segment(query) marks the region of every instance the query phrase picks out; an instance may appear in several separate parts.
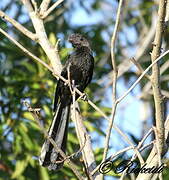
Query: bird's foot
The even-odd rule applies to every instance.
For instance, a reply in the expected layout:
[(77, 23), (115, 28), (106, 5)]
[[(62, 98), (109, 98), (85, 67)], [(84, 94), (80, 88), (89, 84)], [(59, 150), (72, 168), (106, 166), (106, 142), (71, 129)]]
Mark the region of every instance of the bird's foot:
[(83, 93), (80, 97), (82, 100), (87, 101), (88, 101), (88, 98), (86, 93)]

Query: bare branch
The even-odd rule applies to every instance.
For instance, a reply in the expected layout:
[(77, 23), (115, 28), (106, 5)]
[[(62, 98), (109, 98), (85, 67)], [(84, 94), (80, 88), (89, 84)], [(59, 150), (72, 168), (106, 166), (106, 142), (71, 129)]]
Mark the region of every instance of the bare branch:
[(84, 146), (83, 150), (82, 148), (82, 153), (85, 166), (86, 171), (87, 169), (87, 174), (90, 178), (91, 180), (95, 177), (92, 177), (91, 173), (96, 166), (94, 155), (92, 149), (91, 140), (83, 123), (83, 121), (79, 111), (80, 111), (77, 102), (76, 104), (74, 100), (73, 109), (72, 118), (75, 124), (76, 134), (77, 134), (80, 146), (82, 147)]
[[(160, 68), (156, 61), (159, 57), (160, 58), (162, 39), (162, 37), (165, 25), (166, 5), (167, 1), (165, 0), (160, 0), (159, 2), (158, 17), (156, 29), (156, 34), (155, 34), (153, 50), (151, 55), (152, 65), (153, 63), (155, 64), (152, 68), (151, 82), (152, 84), (154, 98), (155, 108), (155, 113), (156, 127), (157, 131), (156, 133), (158, 141), (157, 149), (155, 146), (154, 146), (149, 155), (146, 161), (146, 163), (150, 166), (154, 166), (158, 165), (161, 158), (166, 149), (165, 146), (165, 134), (164, 121), (163, 102), (163, 98), (161, 94), (160, 81)], [(152, 179), (153, 174), (144, 174), (140, 175), (140, 173), (137, 178), (137, 180), (148, 179), (146, 180)], [(161, 175), (159, 178), (161, 179)], [(160, 159), (159, 158), (160, 155)]]
[(32, 5), (31, 0), (21, 0), (22, 2), (27, 8), (29, 12), (33, 12), (34, 11)]
[(144, 76), (154, 65), (155, 64), (160, 60), (166, 55), (169, 53), (169, 50), (168, 50), (165, 52), (160, 56), (149, 66), (145, 69), (145, 70), (139, 77), (135, 82), (124, 94), (124, 95), (117, 99), (117, 102), (121, 102), (135, 87), (140, 81)]
[[(156, 15), (154, 12), (152, 16), (152, 20), (151, 23), (152, 21), (151, 27), (144, 38), (142, 38), (142, 40), (138, 46), (138, 48), (135, 55), (135, 58), (138, 62), (140, 59), (145, 53), (147, 49), (152, 42), (155, 32), (156, 22), (155, 24)], [(122, 76), (126, 71), (128, 71), (131, 66), (131, 63), (129, 61), (125, 60), (118, 66), (119, 71), (118, 72), (118, 78)]]
[(41, 13), (41, 18), (44, 19), (58, 6), (65, 0), (57, 0), (47, 11), (42, 14)]
[(25, 35), (34, 41), (36, 41), (37, 40), (36, 35), (27, 29), (19, 23), (12, 18), (11, 18), (2, 11), (0, 9), (0, 17), (1, 17), (5, 20), (9, 22), (17, 29)]
[(38, 40), (39, 43), (47, 55), (50, 60), (51, 63), (54, 71), (56, 74), (56, 72), (60, 73), (62, 69), (62, 65), (60, 60), (58, 52), (55, 51), (55, 49), (49, 41), (47, 37), (47, 35), (44, 27), (43, 20), (40, 18), (38, 13), (34, 11), (29, 0), (22, 0), (23, 3), (26, 7), (29, 13), (29, 15), (32, 21), (33, 25), (35, 29)]
[(168, 23), (169, 21), (169, 0), (167, 0), (166, 13), (165, 22)]
[[(135, 58), (130, 58), (130, 59), (133, 63), (138, 69), (141, 75), (144, 71), (143, 68), (141, 66), (138, 62), (138, 61), (135, 60)], [(145, 74), (145, 77), (150, 80), (151, 80), (149, 75), (147, 74)]]
[(42, 16), (46, 10), (47, 10), (49, 5), (51, 1), (52, 0), (43, 0), (40, 6), (40, 16)]
[(10, 35), (0, 28), (0, 32), (4, 35), (11, 41), (19, 48), (27, 55), (33, 59), (37, 61), (51, 71), (53, 71), (53, 69), (43, 61), (34, 55), (29, 51), (25, 48), (12, 37)]
[(33, 7), (34, 7), (34, 11), (37, 13), (38, 12), (38, 8), (37, 3), (35, 0), (31, 0)]
[[(152, 68), (152, 74), (151, 79), (153, 91), (154, 96), (155, 108), (156, 114), (155, 112), (156, 125), (158, 133), (159, 146), (160, 150), (160, 154), (162, 154), (163, 149), (164, 145), (164, 121), (163, 102), (163, 98), (161, 93), (160, 82), (160, 68), (158, 64), (156, 62), (155, 64)], [(166, 10), (166, 0), (160, 0), (159, 2), (159, 6), (158, 15), (159, 15), (157, 23), (156, 32), (153, 45), (154, 43), (153, 50), (151, 56), (152, 63), (154, 63), (159, 56), (161, 51), (162, 37), (164, 30)]]
[(115, 104), (116, 98), (116, 91), (117, 75), (117, 69), (115, 57), (115, 45), (117, 37), (118, 30), (120, 25), (121, 12), (123, 3), (123, 0), (120, 0), (119, 3), (118, 9), (117, 11), (117, 15), (116, 19), (115, 26), (112, 37), (111, 42), (111, 55), (113, 70), (113, 87), (112, 92), (113, 90), (113, 96), (112, 94), (113, 99), (112, 114), (111, 121), (109, 121), (108, 129), (107, 132), (105, 142), (105, 146), (103, 155), (103, 159), (102, 162), (104, 162), (106, 158), (109, 147), (110, 136), (113, 125), (115, 115), (117, 104), (116, 102)]

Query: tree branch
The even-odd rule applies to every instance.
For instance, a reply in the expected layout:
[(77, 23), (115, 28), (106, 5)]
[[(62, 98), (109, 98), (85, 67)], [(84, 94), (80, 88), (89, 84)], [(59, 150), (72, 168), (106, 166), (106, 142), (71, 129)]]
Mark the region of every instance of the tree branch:
[(22, 0), (23, 3), (27, 9), (30, 17), (32, 21), (33, 25), (35, 29), (38, 40), (39, 43), (47, 55), (50, 60), (51, 63), (54, 71), (56, 74), (56, 72), (61, 73), (62, 67), (59, 56), (58, 52), (56, 52), (54, 47), (49, 41), (47, 37), (47, 35), (44, 27), (43, 20), (40, 18), (38, 13), (34, 11), (32, 6), (29, 0)]
[[(137, 61), (141, 60), (140, 59), (145, 53), (152, 41), (155, 33), (155, 29), (156, 23), (155, 24), (156, 16), (154, 12), (152, 15), (152, 19), (151, 23), (152, 22), (151, 26), (149, 30), (146, 34), (146, 36), (142, 38), (142, 40), (138, 46), (135, 56), (134, 56)], [(129, 61), (125, 60), (118, 66), (119, 71), (118, 72), (118, 78), (122, 76), (126, 71), (128, 71), (131, 66), (131, 63)], [(128, 60), (128, 57), (127, 58)]]
[[(141, 66), (138, 61), (135, 60), (135, 58), (130, 58), (130, 61), (136, 66), (139, 71), (140, 75), (141, 74), (145, 71), (144, 70)], [(149, 80), (151, 80), (150, 76), (147, 74), (145, 74), (145, 77)]]
[(28, 56), (37, 61), (48, 69), (53, 72), (53, 69), (43, 61), (37, 57), (25, 48), (12, 37), (2, 29), (0, 27), (0, 32), (4, 35), (12, 42), (20, 49)]
[[(159, 1), (158, 18), (157, 23), (155, 36), (153, 45), (153, 50), (151, 55), (152, 65), (154, 62), (154, 66), (152, 68), (151, 82), (152, 84), (154, 98), (155, 108), (155, 115), (157, 134), (156, 138), (158, 142), (158, 152), (156, 147), (154, 146), (149, 156), (146, 161), (146, 162), (150, 167), (152, 166), (156, 166), (158, 165), (161, 158), (165, 151), (165, 137), (164, 118), (163, 99), (161, 94), (160, 81), (160, 68), (156, 61), (160, 56), (161, 47), (162, 41), (162, 37), (164, 30), (166, 10), (166, 5), (167, 1), (165, 0), (161, 0)], [(140, 173), (137, 178), (137, 180), (147, 179), (146, 180), (152, 179), (153, 174), (144, 174), (140, 175)]]
[(120, 25), (120, 21), (122, 8), (123, 0), (121, 0), (119, 1), (119, 5), (118, 7), (116, 20), (114, 29), (111, 41), (111, 55), (113, 70), (113, 90), (112, 88), (113, 93), (112, 97), (113, 103), (111, 117), (109, 123), (108, 130), (105, 132), (107, 132), (105, 142), (105, 146), (103, 155), (103, 159), (102, 162), (104, 162), (106, 158), (109, 147), (110, 136), (113, 125), (114, 120), (115, 116), (116, 109), (117, 105), (116, 100), (116, 91), (117, 75), (117, 69), (115, 57), (115, 45), (117, 37), (118, 30)]
[(51, 0), (43, 0), (40, 6), (40, 13), (39, 11), (41, 17), (44, 13), (45, 13), (48, 8), (49, 4), (50, 4)]
[(47, 11), (42, 14), (43, 13), (40, 14), (42, 19), (45, 19), (55, 8), (61, 4), (64, 0), (57, 0)]
[[(163, 98), (161, 93), (160, 82), (160, 68), (158, 64), (156, 62), (152, 68), (152, 72), (151, 79), (154, 97), (155, 109), (156, 113), (155, 114), (156, 124), (158, 135), (159, 145), (160, 151), (159, 149), (161, 155), (163, 150), (164, 144), (164, 111), (163, 106), (164, 106), (163, 102)], [(165, 24), (166, 0), (160, 0), (159, 3), (158, 18), (155, 36), (153, 45), (154, 43), (153, 50), (151, 56), (152, 63), (154, 63), (159, 56), (161, 51), (162, 37), (164, 30)]]
[(151, 64), (147, 67), (144, 71), (135, 82), (124, 94), (125, 95), (122, 95), (119, 99), (118, 97), (117, 102), (121, 102), (135, 87), (140, 81), (149, 70), (160, 60), (166, 55), (169, 53), (169, 50), (168, 50), (165, 52), (160, 56)]
[(9, 22), (17, 29), (32, 40), (35, 41), (37, 40), (36, 36), (37, 35), (33, 33), (27, 29), (19, 23), (12, 18), (11, 18), (2, 11), (0, 9), (0, 17)]
[(92, 176), (91, 173), (96, 167), (96, 164), (92, 148), (91, 139), (91, 137), (89, 136), (87, 131), (83, 123), (83, 120), (81, 115), (80, 114), (80, 110), (78, 104), (79, 103), (75, 103), (74, 105), (73, 103), (73, 109), (72, 118), (75, 124), (76, 134), (77, 134), (80, 146), (83, 147), (84, 144), (84, 147), (82, 151), (83, 159), (86, 167), (87, 173), (91, 180), (94, 179), (98, 180), (100, 179), (98, 175), (96, 178), (96, 175)]

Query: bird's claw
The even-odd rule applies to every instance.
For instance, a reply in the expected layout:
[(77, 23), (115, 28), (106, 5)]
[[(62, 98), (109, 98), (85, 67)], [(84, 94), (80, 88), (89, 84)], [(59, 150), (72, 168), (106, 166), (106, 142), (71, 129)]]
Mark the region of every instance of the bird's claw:
[(84, 92), (80, 98), (85, 101), (88, 101), (88, 98), (86, 94)]

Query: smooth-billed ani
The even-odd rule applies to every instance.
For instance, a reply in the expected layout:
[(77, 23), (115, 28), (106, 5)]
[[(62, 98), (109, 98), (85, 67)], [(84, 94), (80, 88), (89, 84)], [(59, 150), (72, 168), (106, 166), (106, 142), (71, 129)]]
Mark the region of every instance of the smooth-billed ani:
[[(92, 78), (94, 65), (94, 60), (91, 49), (89, 43), (82, 35), (78, 34), (71, 34), (68, 39), (72, 44), (74, 48), (74, 52), (68, 56), (67, 60), (61, 74), (65, 79), (68, 79), (68, 71), (69, 73), (69, 78), (71, 82), (73, 81), (75, 85), (82, 93), (86, 87), (90, 82)], [(57, 84), (55, 95), (54, 106), (54, 117), (48, 132), (53, 139), (56, 143), (58, 147), (62, 149), (62, 151), (66, 152), (66, 146), (68, 130), (68, 124), (70, 108), (72, 101), (72, 97), (70, 87), (61, 80), (59, 80)], [(42, 166), (46, 166), (50, 169), (55, 170), (59, 169), (63, 166), (63, 162), (58, 163), (58, 161), (62, 161), (62, 156), (56, 152), (53, 146), (47, 138), (43, 145), (40, 156), (39, 161)], [(76, 99), (80, 96), (76, 95)]]

